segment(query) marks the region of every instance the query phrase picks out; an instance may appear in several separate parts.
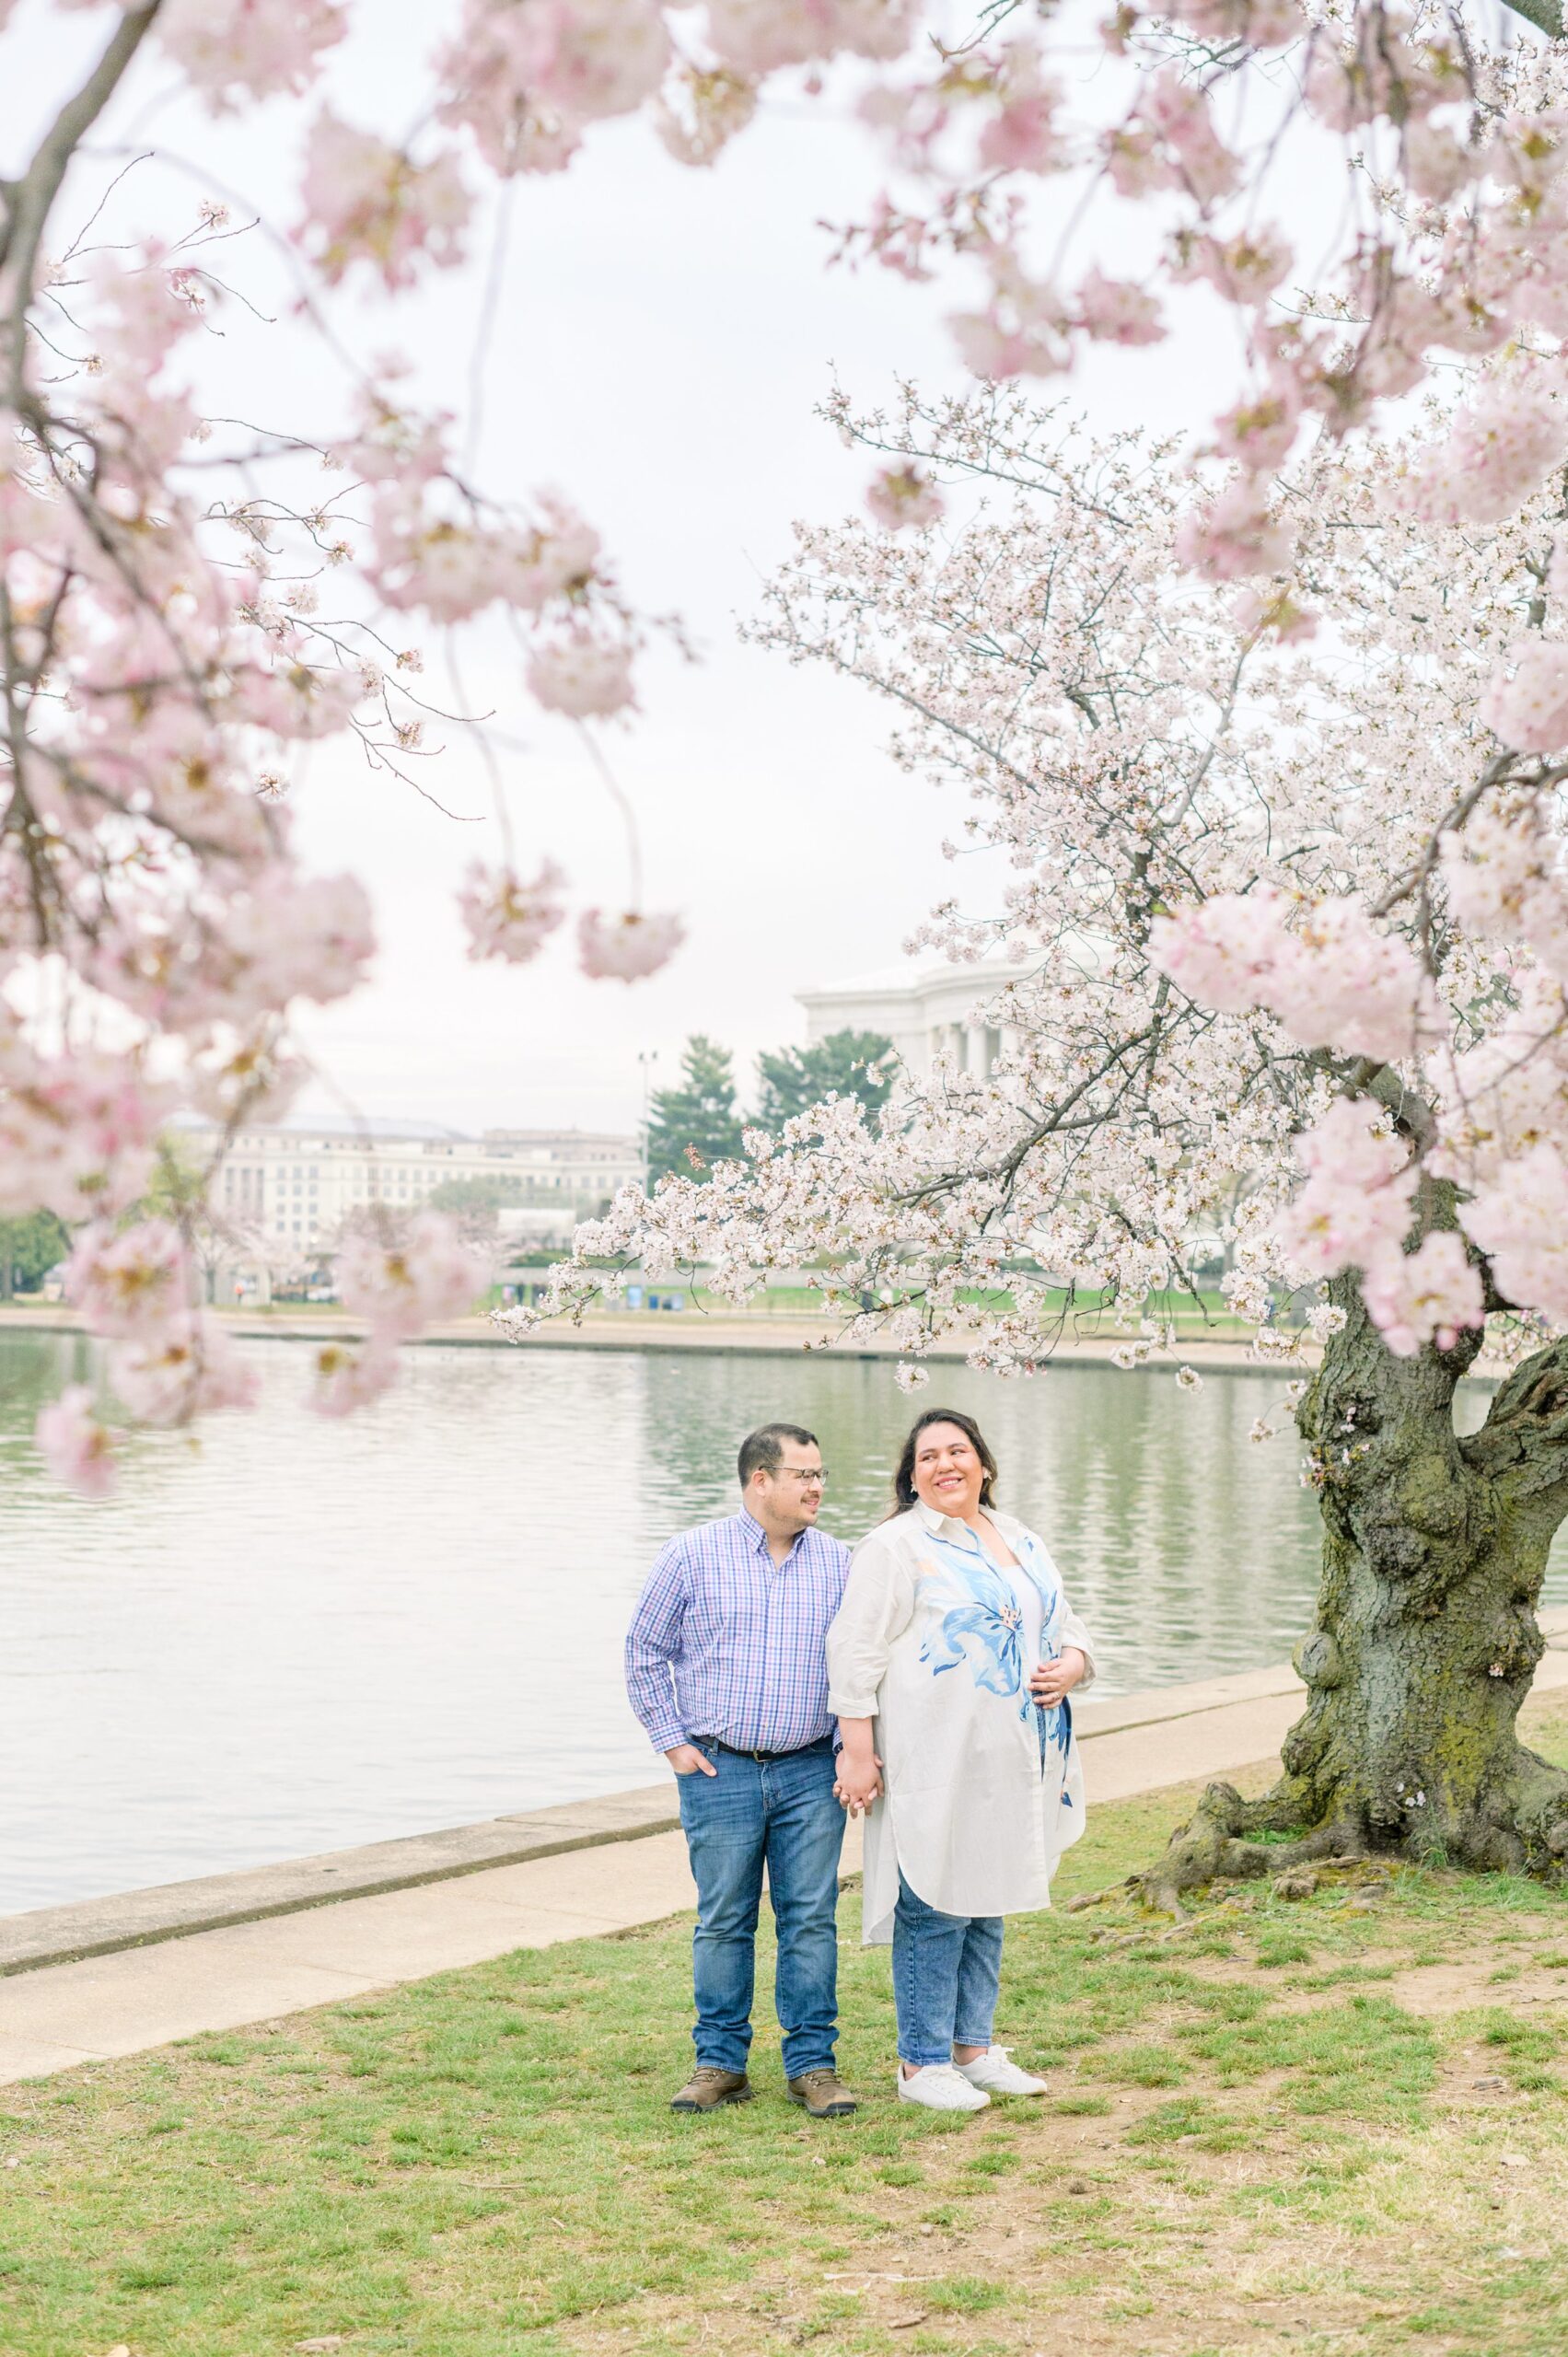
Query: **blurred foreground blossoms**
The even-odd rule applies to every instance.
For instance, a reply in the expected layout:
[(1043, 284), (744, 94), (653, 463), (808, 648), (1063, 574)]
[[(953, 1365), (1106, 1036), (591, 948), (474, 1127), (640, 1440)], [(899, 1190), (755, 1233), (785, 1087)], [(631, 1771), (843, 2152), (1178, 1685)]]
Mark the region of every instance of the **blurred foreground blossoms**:
[[(1367, 0), (1188, 0), (1167, 16), (1125, 5), (1093, 32), (1028, 5), (920, 8), (913, 0), (462, 0), (438, 29), (420, 129), (398, 140), (317, 96), (324, 66), (355, 15), (343, 0), (40, 0), (29, 13), (95, 16), (97, 56), (0, 195), (0, 1214), (47, 1207), (87, 1225), (71, 1283), (100, 1327), (111, 1292), (91, 1273), (132, 1233), (157, 1269), (168, 1249), (139, 1210), (165, 1125), (191, 1108), (232, 1129), (281, 1109), (302, 1075), (288, 1011), (352, 993), (374, 952), (370, 911), (355, 878), (301, 874), (286, 807), (300, 748), (343, 737), (384, 773), (413, 782), (431, 704), (399, 618), (446, 633), (495, 613), (514, 631), (526, 692), (586, 730), (631, 713), (649, 622), (623, 597), (595, 527), (559, 493), (505, 507), (470, 480), (459, 423), (403, 399), (398, 366), (352, 364), (331, 329), (335, 291), (370, 284), (400, 297), (465, 257), (486, 184), (568, 168), (596, 122), (645, 110), (678, 164), (710, 166), (780, 76), (807, 97), (847, 86), (889, 180), (865, 218), (839, 227), (840, 256), (952, 284), (957, 346), (981, 377), (1056, 376), (1088, 342), (1151, 352), (1167, 331), (1166, 291), (1198, 285), (1236, 327), (1234, 374), (1180, 500), (1139, 509), (1116, 559), (1144, 579), (1187, 568), (1168, 604), (1234, 583), (1233, 635), (1278, 652), (1327, 613), (1341, 642), (1360, 630), (1354, 572), (1325, 540), (1323, 455), (1441, 370), (1475, 371), (1477, 386), (1387, 486), (1384, 530), (1503, 526), (1538, 497), (1566, 449), (1559, 354), (1568, 251), (1557, 0), (1516, 0), (1549, 43), (1501, 49), (1462, 16)], [(202, 414), (198, 339), (236, 303), (215, 257), (231, 226), (215, 192), (173, 245), (138, 235), (83, 152), (97, 126), (142, 96), (145, 50), (219, 115), (281, 99), (297, 110), (297, 209), (276, 233), (300, 275), (297, 311), (347, 379), (341, 405), (308, 435)], [(1462, 674), (1505, 749), (1459, 816), (1491, 827), (1498, 958), (1554, 923), (1528, 807), (1552, 780), (1568, 700), (1554, 600), (1504, 598), (1493, 580), (1484, 679)], [(172, 1423), (248, 1394), (201, 1305), (192, 1248), (207, 1209), (200, 1186), (180, 1197), (174, 1280), (139, 1296), (135, 1332), (113, 1335), (125, 1404)], [(549, 859), (518, 865), (501, 809), (504, 855), (471, 871), (460, 904), (474, 955), (526, 962), (565, 923), (566, 881)], [(321, 1404), (342, 1410), (377, 1390), (410, 1305), (453, 1297), (447, 1238), (386, 1229), (379, 1242), (408, 1263), (365, 1351), (323, 1366)], [(630, 983), (668, 959), (682, 926), (633, 904), (579, 909), (574, 936), (587, 971)], [(914, 448), (873, 479), (871, 511), (889, 532), (929, 532), (958, 454)], [(923, 1199), (933, 1236), (981, 1265), (996, 1239), (989, 1168)], [(1318, 217), (1274, 217), (1272, 159), (1297, 136), (1346, 174)], [(1109, 842), (1132, 839), (1153, 785), (1147, 754), (1090, 763)], [(1472, 1309), (1436, 1255), (1390, 1311), (1388, 1331), (1442, 1330)], [(1246, 1027), (1209, 911), (1167, 958)], [(1310, 830), (1272, 904), (1275, 935), (1308, 938), (1293, 911), (1356, 880), (1316, 865)], [(43, 1428), (60, 1469), (101, 1487), (104, 1457), (75, 1401)], [(1311, 1022), (1338, 1074), (1377, 1012), (1318, 991)], [(1138, 1089), (1167, 1044), (1163, 1000), (1157, 1040), (1119, 1048), (1084, 1091)], [(1400, 642), (1416, 669), (1439, 659), (1450, 625), (1413, 610)], [(1159, 233), (1140, 281), (1116, 267), (1130, 204)], [(1294, 952), (1259, 935), (1259, 1004), (1273, 1008)], [(1182, 900), (1149, 842), (1139, 923)], [(1436, 1042), (1463, 1090), (1494, 1034)], [(1541, 1261), (1534, 1228), (1492, 1228), (1514, 1270)], [(1352, 931), (1384, 1012), (1400, 975)], [(1282, 683), (1269, 726), (1318, 726)], [(1236, 1134), (1250, 1152), (1268, 1122), (1245, 1093)], [(1062, 198), (1083, 228), (1041, 261)], [(1411, 842), (1416, 908), (1442, 863)], [(1191, 1012), (1192, 1050), (1232, 1034)], [(1335, 1132), (1320, 1134), (1315, 1178), (1337, 1167)], [(1163, 1109), (1159, 1155), (1183, 1162)], [(1365, 1148), (1346, 1141), (1342, 1192)]]

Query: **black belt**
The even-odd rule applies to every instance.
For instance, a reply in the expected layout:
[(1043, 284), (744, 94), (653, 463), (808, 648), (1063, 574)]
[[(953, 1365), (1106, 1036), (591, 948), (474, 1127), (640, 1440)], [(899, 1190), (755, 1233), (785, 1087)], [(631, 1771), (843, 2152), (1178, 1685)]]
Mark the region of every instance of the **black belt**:
[(830, 1745), (831, 1736), (824, 1736), (806, 1745), (784, 1750), (769, 1750), (736, 1747), (715, 1737), (694, 1736), (688, 1739), (699, 1749), (716, 1749), (762, 1764), (769, 1764), (826, 1747)]

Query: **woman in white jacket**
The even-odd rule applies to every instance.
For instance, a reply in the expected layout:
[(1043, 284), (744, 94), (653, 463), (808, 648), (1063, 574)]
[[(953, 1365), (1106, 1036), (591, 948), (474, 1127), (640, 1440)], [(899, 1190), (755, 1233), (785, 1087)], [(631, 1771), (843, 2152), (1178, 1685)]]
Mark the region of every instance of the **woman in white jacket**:
[(993, 1505), (996, 1465), (974, 1421), (957, 1411), (932, 1410), (911, 1431), (894, 1480), (899, 1509), (856, 1548), (841, 1608), (829, 1632), (830, 1703), (843, 1737), (836, 1789), (846, 1809), (866, 1813), (863, 1939), (892, 1945), (901, 2100), (948, 2112), (981, 2109), (993, 2095), (1043, 2093), (1044, 2083), (1021, 2071), (992, 2038), (1005, 1914), (1045, 1908), (1058, 1856), (1084, 1829), (1084, 1796), (1067, 1693), (1094, 1676), (1090, 1638), (1067, 1604), (1051, 1556), (1037, 1535)]

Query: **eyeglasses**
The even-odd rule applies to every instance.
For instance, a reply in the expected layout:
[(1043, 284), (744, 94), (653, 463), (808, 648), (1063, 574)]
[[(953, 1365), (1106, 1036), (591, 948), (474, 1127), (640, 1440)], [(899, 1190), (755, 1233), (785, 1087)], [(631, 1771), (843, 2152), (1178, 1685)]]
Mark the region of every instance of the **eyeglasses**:
[(798, 1481), (804, 1486), (827, 1486), (830, 1476), (827, 1469), (802, 1469), (784, 1466), (779, 1468), (775, 1478), (790, 1478)]

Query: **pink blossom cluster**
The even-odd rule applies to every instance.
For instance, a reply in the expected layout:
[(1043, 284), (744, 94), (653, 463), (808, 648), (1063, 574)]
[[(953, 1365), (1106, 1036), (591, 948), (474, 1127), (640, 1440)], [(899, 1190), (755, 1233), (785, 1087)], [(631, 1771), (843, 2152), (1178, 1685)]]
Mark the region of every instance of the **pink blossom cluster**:
[[(110, 1340), (106, 1371), (108, 1388), (125, 1412), (145, 1423), (178, 1426), (220, 1410), (252, 1407), (260, 1388), (254, 1370), (241, 1360), (232, 1338), (198, 1305), (195, 1281), (184, 1238), (170, 1221), (154, 1217), (121, 1228), (98, 1221), (80, 1231), (67, 1271), (66, 1292), (93, 1330)], [(97, 1416), (87, 1387), (74, 1387), (39, 1413), (34, 1435), (46, 1463), (58, 1480), (87, 1496), (105, 1497), (117, 1486), (118, 1466), (110, 1425)]]
[(1480, 704), (1480, 717), (1507, 747), (1528, 754), (1554, 755), (1568, 751), (1568, 643), (1535, 638), (1517, 644), (1500, 666)]
[(556, 493), (541, 493), (529, 518), (487, 510), (460, 485), (447, 459), (442, 424), (418, 420), (379, 397), (368, 409), (359, 434), (338, 447), (337, 458), (372, 483), (367, 579), (385, 604), (399, 610), (419, 610), (444, 625), (465, 622), (497, 604), (537, 623), (526, 663), (527, 684), (541, 705), (580, 720), (624, 713), (633, 706), (637, 630), (604, 568), (599, 535)]
[(628, 983), (656, 972), (670, 959), (685, 935), (684, 923), (674, 913), (649, 914), (635, 911), (610, 913), (589, 908), (580, 916), (578, 927), (579, 958), (583, 971), (593, 979), (617, 979)]
[(1515, 942), (1526, 946), (1558, 980), (1568, 981), (1568, 905), (1561, 838), (1549, 831), (1539, 799), (1519, 794), (1507, 798), (1493, 798), (1470, 814), (1462, 830), (1450, 830), (1439, 837), (1438, 853), (1450, 910), (1458, 922), (1476, 934), (1502, 944)]
[(914, 464), (885, 468), (873, 480), (866, 493), (866, 505), (875, 520), (886, 529), (894, 531), (907, 528), (924, 530), (940, 519), (946, 506), (940, 492), (928, 474)]
[(1490, 1257), (1498, 1287), (1507, 1300), (1535, 1308), (1557, 1323), (1568, 1323), (1568, 1156), (1558, 1144), (1542, 1139), (1510, 1162), (1505, 1174), (1481, 1190), (1463, 1209), (1466, 1234)]
[(1292, 1038), (1309, 1049), (1334, 1045), (1353, 1054), (1396, 1061), (1418, 1051), (1433, 1036), (1436, 1016), (1431, 984), (1407, 942), (1376, 929), (1364, 908), (1351, 899), (1301, 904), (1272, 887), (1249, 894), (1221, 896), (1156, 921), (1150, 946), (1157, 963), (1192, 996), (1237, 1014), (1258, 1005), (1268, 1006)]
[(487, 1284), (489, 1273), (483, 1256), (462, 1242), (452, 1221), (440, 1213), (426, 1212), (417, 1214), (403, 1234), (387, 1238), (371, 1227), (356, 1230), (345, 1242), (338, 1264), (338, 1289), (345, 1309), (367, 1321), (373, 1340), (392, 1344), (413, 1337), (428, 1323), (466, 1314)]
[(368, 263), (389, 290), (412, 284), (421, 259), (447, 266), (463, 259), (462, 232), (470, 215), (471, 200), (454, 157), (444, 153), (424, 166), (378, 135), (360, 130), (323, 108), (309, 134), (300, 192), (304, 216), (300, 238), (327, 284), (336, 285), (357, 262)]
[(1458, 413), (1445, 440), (1421, 455), (1400, 489), (1401, 499), (1411, 511), (1438, 522), (1495, 524), (1516, 512), (1568, 453), (1568, 381), (1560, 366), (1537, 360), (1496, 367), (1484, 377), (1478, 393)]
[(566, 878), (555, 863), (547, 859), (532, 880), (525, 883), (509, 866), (494, 872), (479, 862), (471, 865), (459, 901), (475, 958), (498, 958), (512, 963), (526, 963), (538, 955), (548, 936), (563, 923), (565, 911), (561, 900)]

